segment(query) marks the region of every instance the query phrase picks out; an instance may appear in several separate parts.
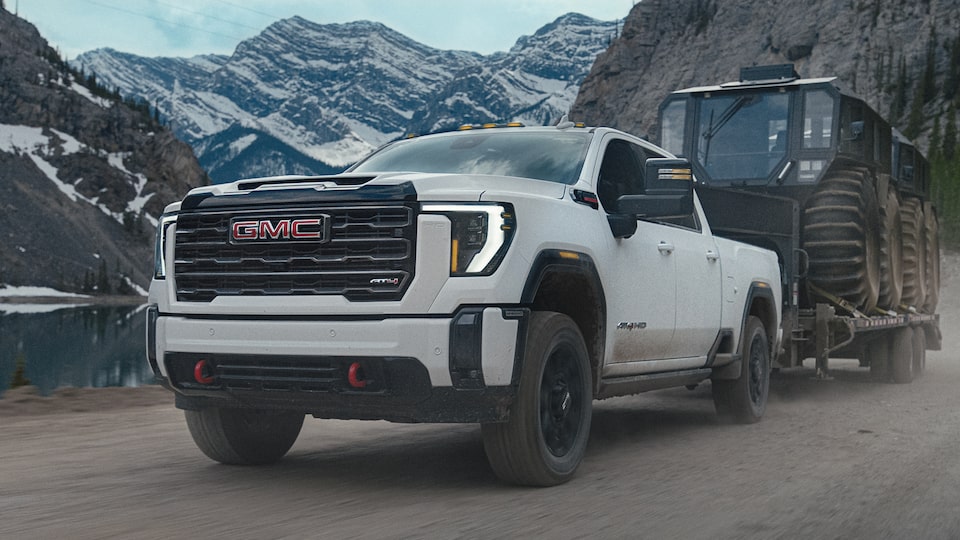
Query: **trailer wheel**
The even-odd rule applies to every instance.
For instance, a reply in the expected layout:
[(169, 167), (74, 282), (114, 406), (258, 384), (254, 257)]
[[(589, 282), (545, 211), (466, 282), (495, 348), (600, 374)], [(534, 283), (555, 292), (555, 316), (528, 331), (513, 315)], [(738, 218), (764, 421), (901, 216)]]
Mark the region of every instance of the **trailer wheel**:
[(891, 339), (891, 347), (890, 351), (891, 357), (892, 378), (895, 383), (904, 384), (912, 382), (915, 374), (914, 371), (913, 346), (914, 332), (909, 327), (894, 329)]
[(918, 326), (913, 329), (912, 349), (913, 355), (913, 367), (914, 377), (919, 377), (925, 369), (926, 345), (926, 334), (922, 326)]
[(874, 187), (866, 173), (855, 169), (836, 169), (827, 173), (807, 202), (804, 210), (803, 247), (809, 256), (809, 282), (829, 293), (842, 298), (867, 311), (876, 306), (880, 288), (879, 249), (879, 211)]
[(210, 458), (221, 463), (231, 465), (262, 465), (276, 462), (286, 454), (300, 433), (305, 414), (236, 408), (208, 407), (197, 411), (189, 410), (184, 411), (188, 428), (197, 446)]
[(867, 343), (866, 350), (866, 354), (869, 366), (871, 379), (876, 382), (887, 382), (890, 378), (890, 354), (889, 341), (885, 336), (881, 336)]
[(899, 306), (903, 288), (902, 249), (902, 230), (899, 201), (895, 190), (891, 189), (887, 193), (885, 206), (880, 211), (880, 260), (879, 264), (880, 276), (880, 283), (878, 305), (883, 308), (890, 309), (895, 309)]
[(901, 213), (903, 244), (903, 292), (900, 303), (921, 309), (926, 299), (926, 234), (921, 201), (913, 198), (909, 198), (904, 200), (901, 206)]
[(505, 482), (531, 486), (552, 486), (568, 481), (574, 474), (584, 455), (589, 436), (592, 412), (592, 381), (589, 358), (583, 337), (577, 325), (566, 315), (550, 312), (533, 312), (528, 323), (519, 390), (507, 422), (483, 424), (482, 436), (488, 461), (497, 476)]
[(934, 314), (939, 300), (940, 276), (940, 256), (939, 233), (939, 225), (936, 213), (931, 206), (930, 212), (924, 212), (925, 232), (925, 240), (924, 245), (926, 253), (925, 278), (925, 297), (923, 305), (923, 312)]
[(746, 424), (758, 422), (764, 414), (769, 392), (770, 370), (770, 351), (768, 337), (760, 319), (754, 316), (748, 316), (743, 332), (741, 361), (742, 365), (739, 378), (732, 380), (712, 380), (712, 395), (718, 416), (723, 420)]

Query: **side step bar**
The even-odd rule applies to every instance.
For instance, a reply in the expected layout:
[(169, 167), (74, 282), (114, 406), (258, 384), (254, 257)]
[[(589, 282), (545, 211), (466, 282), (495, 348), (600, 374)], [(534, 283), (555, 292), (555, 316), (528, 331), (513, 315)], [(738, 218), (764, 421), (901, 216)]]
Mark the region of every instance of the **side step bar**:
[(631, 395), (648, 391), (672, 387), (691, 385), (695, 385), (710, 377), (713, 371), (709, 369), (695, 369), (676, 372), (647, 374), (627, 377), (605, 378), (601, 380), (600, 390), (597, 399), (604, 399), (617, 396)]

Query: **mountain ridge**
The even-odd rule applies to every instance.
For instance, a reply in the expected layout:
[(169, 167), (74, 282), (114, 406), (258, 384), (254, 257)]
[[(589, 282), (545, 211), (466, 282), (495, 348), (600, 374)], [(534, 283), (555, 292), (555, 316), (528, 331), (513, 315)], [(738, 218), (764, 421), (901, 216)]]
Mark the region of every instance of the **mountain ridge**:
[[(238, 177), (277, 174), (320, 174), (336, 172), (382, 144), (405, 135), (452, 128), (462, 123), (513, 120), (539, 124), (557, 120), (574, 100), (579, 82), (616, 32), (617, 22), (601, 22), (579, 14), (566, 14), (528, 36), (522, 36), (509, 51), (484, 56), (476, 52), (434, 49), (374, 21), (321, 24), (296, 16), (273, 23), (257, 36), (241, 42), (231, 56), (207, 55), (190, 58), (145, 58), (104, 48), (79, 55), (72, 65), (96, 73), (99, 80), (118, 88), (124, 95), (139, 96), (156, 105), (180, 138), (192, 145), (213, 179), (224, 182)], [(247, 146), (238, 153), (229, 149), (246, 136)]]
[(207, 181), (190, 148), (156, 123), (142, 104), (126, 101), (69, 68), (33, 26), (0, 7), (0, 209), (0, 286), (45, 286), (72, 292), (143, 292), (152, 277), (153, 227), (167, 204), (182, 197), (186, 191)]

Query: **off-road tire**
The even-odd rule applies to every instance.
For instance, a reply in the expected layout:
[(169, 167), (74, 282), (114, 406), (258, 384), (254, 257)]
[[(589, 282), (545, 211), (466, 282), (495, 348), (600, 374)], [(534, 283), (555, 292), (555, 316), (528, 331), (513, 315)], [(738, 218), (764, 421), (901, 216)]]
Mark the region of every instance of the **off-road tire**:
[(922, 312), (935, 314), (939, 299), (940, 277), (940, 256), (939, 225), (937, 215), (934, 208), (930, 207), (924, 212), (926, 261), (925, 272), (925, 297)]
[(891, 338), (890, 359), (891, 357), (891, 372), (893, 382), (900, 384), (910, 383), (914, 379), (913, 344), (914, 333), (911, 328), (907, 327), (899, 328), (893, 330)]
[(809, 282), (827, 292), (848, 301), (866, 312), (876, 306), (880, 287), (879, 246), (879, 211), (874, 187), (867, 173), (854, 169), (839, 169), (828, 172), (807, 201), (804, 212), (803, 247), (809, 256)]
[(261, 465), (273, 463), (283, 457), (294, 443), (300, 432), (305, 415), (301, 413), (278, 412), (237, 408), (210, 407), (199, 410), (188, 410), (184, 411), (189, 430), (197, 446), (210, 458), (221, 463), (231, 465)]
[(734, 380), (722, 380), (716, 379), (712, 381), (712, 394), (716, 411), (721, 420), (745, 424), (754, 423), (760, 420), (764, 413), (768, 397), (771, 365), (769, 341), (766, 331), (760, 319), (754, 316), (748, 316), (742, 334), (741, 367), (740, 376)]
[(887, 194), (885, 204), (880, 210), (880, 245), (880, 258), (879, 262), (880, 280), (878, 306), (885, 309), (895, 309), (899, 306), (903, 287), (902, 256), (902, 230), (899, 200), (895, 190), (890, 189)]
[(500, 479), (508, 483), (531, 486), (551, 486), (566, 482), (573, 476), (585, 453), (592, 416), (592, 379), (588, 353), (580, 330), (568, 316), (551, 312), (533, 312), (528, 322), (519, 389), (507, 422), (483, 424), (482, 435), (486, 455), (493, 470)]
[(925, 369), (926, 351), (926, 334), (923, 328), (918, 326), (913, 329), (912, 349), (913, 357), (913, 368), (914, 378), (919, 377)]
[(886, 336), (882, 335), (867, 343), (865, 353), (868, 361), (870, 372), (870, 378), (875, 382), (888, 382), (891, 377), (890, 354), (890, 341)]
[(921, 201), (913, 198), (906, 198), (901, 205), (902, 236), (903, 244), (903, 291), (901, 299), (901, 304), (921, 309), (924, 304), (926, 296), (926, 233)]

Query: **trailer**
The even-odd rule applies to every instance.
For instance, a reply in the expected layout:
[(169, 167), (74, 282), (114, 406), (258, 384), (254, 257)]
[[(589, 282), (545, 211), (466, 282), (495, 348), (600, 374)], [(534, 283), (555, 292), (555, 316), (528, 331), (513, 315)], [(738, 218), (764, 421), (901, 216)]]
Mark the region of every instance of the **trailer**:
[(925, 350), (941, 350), (942, 342), (938, 314), (922, 313), (911, 307), (903, 306), (899, 312), (876, 307), (866, 312), (847, 301), (821, 289), (815, 289), (815, 303), (801, 302), (804, 287), (817, 287), (806, 281), (810, 260), (800, 243), (800, 206), (795, 199), (724, 187), (719, 188), (698, 184), (696, 190), (713, 234), (770, 249), (778, 254), (782, 279), (782, 347), (774, 363), (774, 368), (790, 368), (802, 366), (804, 359), (815, 358), (817, 378), (829, 378), (829, 358), (855, 358), (864, 367), (869, 367), (872, 379), (885, 382), (909, 383), (925, 369)]

